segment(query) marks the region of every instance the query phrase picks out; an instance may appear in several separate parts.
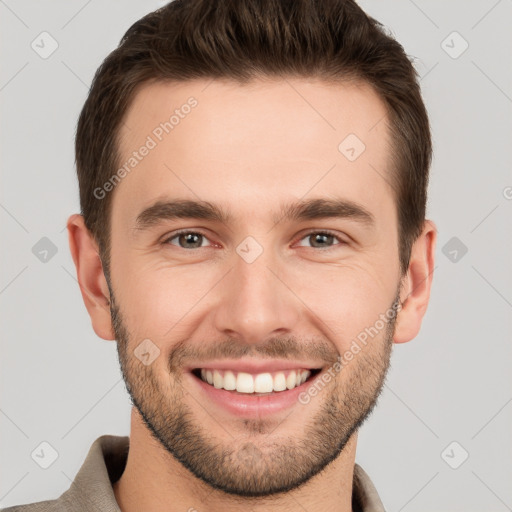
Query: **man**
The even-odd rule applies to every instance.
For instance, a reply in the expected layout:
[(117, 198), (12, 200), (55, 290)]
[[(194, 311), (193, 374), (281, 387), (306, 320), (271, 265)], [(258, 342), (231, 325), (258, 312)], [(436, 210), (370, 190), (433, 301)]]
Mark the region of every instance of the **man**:
[(6, 510), (236, 511), (240, 510), (381, 511), (385, 509), (371, 480), (355, 459), (358, 430), (374, 409), (389, 367), (392, 344), (410, 341), (418, 332), (429, 301), (436, 239), (435, 225), (424, 217), (432, 147), (428, 120), (413, 67), (402, 47), (352, 1), (274, 0), (177, 0), (137, 21), (97, 71), (77, 127), (76, 156), (82, 214), (68, 220), (69, 241), (83, 298), (98, 337), (117, 341), (121, 369), (133, 403), (130, 438), (104, 435), (94, 443), (71, 488), (58, 499)]

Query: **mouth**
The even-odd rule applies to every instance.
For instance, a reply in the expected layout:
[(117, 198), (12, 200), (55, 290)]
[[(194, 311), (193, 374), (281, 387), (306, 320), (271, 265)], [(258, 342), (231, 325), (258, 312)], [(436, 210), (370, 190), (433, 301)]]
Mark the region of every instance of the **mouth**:
[(202, 363), (198, 361), (185, 368), (186, 385), (195, 393), (196, 400), (202, 401), (204, 409), (211, 409), (211, 415), (219, 414), (223, 417), (226, 413), (231, 417), (262, 420), (262, 418), (284, 413), (295, 407), (299, 415), (307, 414), (304, 403), (301, 398), (322, 376), (328, 367), (322, 365), (322, 361), (253, 359), (219, 359)]
[(300, 368), (283, 370), (271, 372), (252, 373), (239, 371), (208, 368), (196, 368), (190, 371), (193, 376), (212, 388), (238, 395), (263, 397), (284, 394), (303, 386), (311, 381), (321, 372), (321, 368)]

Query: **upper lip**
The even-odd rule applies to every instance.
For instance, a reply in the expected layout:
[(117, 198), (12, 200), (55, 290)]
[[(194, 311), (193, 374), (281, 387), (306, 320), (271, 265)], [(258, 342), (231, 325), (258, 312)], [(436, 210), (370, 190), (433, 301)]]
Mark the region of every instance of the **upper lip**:
[(190, 371), (201, 368), (223, 370), (229, 370), (237, 372), (243, 372), (255, 374), (270, 372), (274, 372), (282, 370), (301, 369), (319, 369), (324, 365), (301, 361), (281, 360), (245, 360), (223, 359), (210, 361), (189, 366), (188, 370)]

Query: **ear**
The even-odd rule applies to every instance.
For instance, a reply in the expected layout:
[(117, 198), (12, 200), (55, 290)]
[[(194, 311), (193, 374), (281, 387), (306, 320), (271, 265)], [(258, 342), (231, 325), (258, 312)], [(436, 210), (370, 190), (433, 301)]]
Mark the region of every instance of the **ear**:
[(409, 265), (407, 273), (403, 280), (400, 295), (402, 306), (398, 314), (393, 341), (397, 343), (407, 342), (416, 337), (420, 329), (423, 317), (427, 309), (433, 276), (437, 230), (435, 224), (429, 220), (425, 220), (422, 232), (412, 247)]
[(107, 340), (115, 340), (110, 313), (110, 295), (99, 254), (99, 248), (94, 238), (87, 228), (82, 215), (74, 214), (69, 217), (67, 224), (70, 251), (75, 265), (79, 284), (84, 303), (91, 318), (93, 329), (100, 338)]

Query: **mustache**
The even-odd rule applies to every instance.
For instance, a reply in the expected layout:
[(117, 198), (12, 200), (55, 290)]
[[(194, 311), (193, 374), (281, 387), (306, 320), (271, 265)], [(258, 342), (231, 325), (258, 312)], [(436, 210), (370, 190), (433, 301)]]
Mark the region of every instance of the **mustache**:
[(244, 343), (237, 339), (229, 338), (216, 342), (212, 342), (207, 345), (196, 346), (188, 339), (179, 341), (172, 349), (169, 356), (169, 371), (175, 371), (182, 367), (190, 360), (197, 360), (206, 361), (216, 359), (239, 359), (252, 356), (262, 359), (289, 359), (293, 358), (307, 360), (307, 359), (324, 360), (326, 364), (333, 364), (339, 359), (339, 354), (333, 345), (323, 340), (309, 340), (300, 341), (295, 337), (275, 337), (263, 344)]

